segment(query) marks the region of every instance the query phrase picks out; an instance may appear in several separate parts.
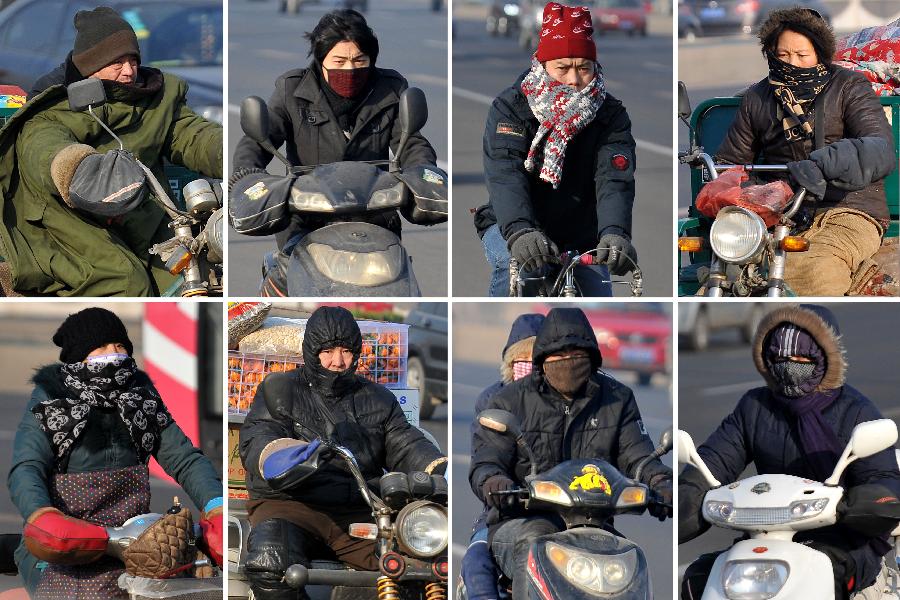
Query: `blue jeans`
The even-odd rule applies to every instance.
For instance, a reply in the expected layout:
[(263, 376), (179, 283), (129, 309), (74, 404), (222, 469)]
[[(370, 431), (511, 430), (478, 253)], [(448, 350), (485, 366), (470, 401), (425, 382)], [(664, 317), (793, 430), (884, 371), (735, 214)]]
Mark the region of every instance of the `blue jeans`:
[(471, 537), (470, 542), (462, 561), (461, 576), (465, 585), (467, 600), (496, 600), (509, 597), (506, 593), (498, 589), (498, 574), (488, 542), (488, 528), (482, 523), (477, 526)]
[[(498, 224), (494, 224), (485, 231), (482, 240), (486, 259), (492, 271), (488, 295), (492, 297), (507, 297), (509, 293), (509, 264), (510, 256), (507, 245), (500, 232)], [(584, 297), (612, 297), (612, 285), (608, 283), (609, 275), (606, 265), (589, 266), (577, 265), (575, 269), (575, 278), (579, 288)]]

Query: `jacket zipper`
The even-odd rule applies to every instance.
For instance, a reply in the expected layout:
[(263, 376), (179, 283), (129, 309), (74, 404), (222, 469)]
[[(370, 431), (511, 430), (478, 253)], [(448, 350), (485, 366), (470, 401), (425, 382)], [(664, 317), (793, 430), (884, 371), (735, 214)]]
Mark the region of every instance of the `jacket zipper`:
[(569, 435), (570, 417), (570, 406), (568, 403), (564, 403), (564, 416), (565, 414), (564, 428), (563, 445), (562, 452), (564, 461), (570, 459), (570, 452), (568, 451), (569, 445), (568, 447), (567, 440)]

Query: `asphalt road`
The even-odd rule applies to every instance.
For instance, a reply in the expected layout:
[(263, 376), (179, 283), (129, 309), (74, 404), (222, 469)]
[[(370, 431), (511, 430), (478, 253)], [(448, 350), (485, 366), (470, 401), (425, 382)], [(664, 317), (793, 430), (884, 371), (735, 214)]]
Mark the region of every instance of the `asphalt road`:
[[(736, 343), (737, 338), (730, 331), (713, 334), (709, 350), (699, 353), (679, 352), (679, 427), (691, 434), (696, 445), (700, 445), (734, 407), (745, 390), (764, 385), (761, 377), (753, 365), (750, 346)], [(896, 391), (900, 385), (900, 372), (896, 368), (896, 340), (900, 334), (900, 323), (896, 318), (896, 307), (886, 304), (847, 304), (829, 305), (837, 317), (847, 354), (848, 370), (847, 381), (873, 401), (886, 418), (900, 418), (900, 405)], [(679, 573), (700, 554), (728, 547), (738, 532), (715, 528), (678, 548)], [(744, 477), (754, 473), (749, 468)]]
[[(303, 7), (299, 15), (287, 16), (277, 12), (276, 0), (236, 0), (229, 3), (228, 65), (229, 75), (228, 139), (226, 146), (229, 162), (241, 134), (238, 105), (246, 96), (257, 95), (268, 101), (277, 77), (288, 70), (308, 65), (308, 43), (301, 35), (311, 30), (326, 12), (338, 6), (331, 1)], [(447, 14), (431, 12), (429, 0), (380, 0), (371, 3), (366, 18), (381, 42), (377, 66), (398, 70), (411, 84), (424, 90), (428, 101), (429, 120), (422, 132), (436, 150), (439, 164), (446, 169), (448, 152), (447, 115)], [(416, 226), (403, 222), (403, 242), (414, 262), (414, 270), (423, 295), (436, 297), (447, 296), (447, 223), (431, 227)], [(257, 238), (240, 235), (229, 229), (228, 290), (231, 296), (257, 296), (263, 255), (274, 249), (274, 236)], [(283, 173), (283, 167), (277, 161), (270, 166), (271, 173)]]
[[(515, 315), (515, 309), (509, 305), (497, 318), (474, 322), (467, 317), (461, 318), (460, 306), (458, 302), (454, 306), (454, 355), (452, 383), (453, 405), (452, 425), (453, 451), (451, 481), (452, 531), (452, 580), (454, 588), (459, 572), (459, 566), (470, 536), (472, 523), (482, 508), (470, 489), (468, 478), (471, 445), (470, 426), (473, 420), (475, 400), (480, 392), (498, 378), (498, 357), (505, 341), (506, 334)], [(641, 516), (624, 516), (616, 518), (616, 527), (643, 548), (650, 566), (654, 595), (657, 600), (672, 599), (672, 521), (661, 523), (646, 514)], [(664, 428), (671, 425), (672, 411), (668, 386), (638, 386), (634, 374), (613, 372), (613, 375), (632, 387), (651, 436), (656, 441)], [(671, 465), (671, 454), (663, 459), (665, 463)]]
[[(636, 195), (633, 220), (634, 239), (644, 277), (644, 294), (648, 296), (670, 296), (673, 264), (671, 195), (672, 191), (672, 60), (671, 19), (651, 22), (650, 35), (645, 38), (611, 34), (597, 38), (598, 58), (603, 67), (608, 92), (622, 100), (630, 115), (637, 144)], [(468, 7), (462, 14), (454, 14), (453, 70), (453, 196), (452, 217), (454, 223), (453, 292), (455, 296), (477, 297), (486, 295), (490, 274), (481, 243), (472, 224), (471, 210), (487, 202), (482, 163), (482, 139), (487, 112), (494, 97), (513, 82), (529, 65), (529, 54), (518, 47), (515, 38), (492, 38), (485, 32), (483, 16)], [(627, 286), (615, 286), (616, 295), (627, 294)]]

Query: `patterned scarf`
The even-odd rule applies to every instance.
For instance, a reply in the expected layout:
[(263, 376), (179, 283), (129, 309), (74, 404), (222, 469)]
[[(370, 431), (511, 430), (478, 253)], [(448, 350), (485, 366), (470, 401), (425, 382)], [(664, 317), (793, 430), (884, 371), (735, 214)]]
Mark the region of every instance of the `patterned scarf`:
[(117, 408), (121, 419), (125, 423), (141, 462), (145, 462), (159, 448), (160, 432), (173, 420), (152, 384), (144, 386), (131, 385), (138, 368), (132, 357), (103, 365), (80, 362), (60, 365), (60, 371), (68, 397), (43, 401), (31, 408), (42, 430), (46, 433), (55, 452), (58, 461), (63, 461), (86, 426), (88, 417), (92, 408)]
[(821, 63), (809, 68), (796, 67), (777, 58), (772, 51), (766, 53), (769, 69), (768, 82), (774, 86), (774, 93), (778, 103), (778, 115), (782, 121), (785, 137), (789, 142), (800, 141), (813, 138), (814, 132), (807, 113), (809, 107), (831, 78), (832, 70), (827, 66)]
[(588, 124), (592, 121), (605, 99), (606, 92), (600, 65), (596, 66), (597, 73), (593, 81), (580, 91), (553, 79), (536, 59), (532, 57), (532, 67), (520, 85), (532, 112), (539, 122), (539, 128), (531, 144), (525, 163), (526, 170), (532, 172), (539, 167), (539, 176), (541, 180), (551, 183), (554, 189), (559, 187), (567, 143)]

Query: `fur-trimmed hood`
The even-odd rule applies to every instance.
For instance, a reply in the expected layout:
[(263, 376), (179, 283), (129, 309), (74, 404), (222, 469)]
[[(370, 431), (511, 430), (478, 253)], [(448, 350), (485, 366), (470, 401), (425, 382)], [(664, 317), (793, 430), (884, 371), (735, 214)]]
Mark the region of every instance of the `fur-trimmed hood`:
[(829, 390), (844, 386), (847, 366), (844, 349), (836, 319), (831, 311), (820, 305), (801, 304), (803, 305), (780, 308), (771, 312), (762, 319), (757, 329), (752, 348), (754, 364), (771, 389), (776, 384), (766, 365), (763, 354), (769, 335), (779, 324), (790, 323), (808, 332), (823, 350), (826, 360), (826, 370), (817, 390)]
[[(32, 383), (46, 392), (49, 398), (60, 398), (68, 396), (68, 392), (63, 382), (60, 370), (61, 363), (58, 362), (45, 365), (36, 369), (31, 379)], [(146, 372), (139, 369), (132, 380), (132, 385), (143, 386), (152, 385), (152, 381)]]

